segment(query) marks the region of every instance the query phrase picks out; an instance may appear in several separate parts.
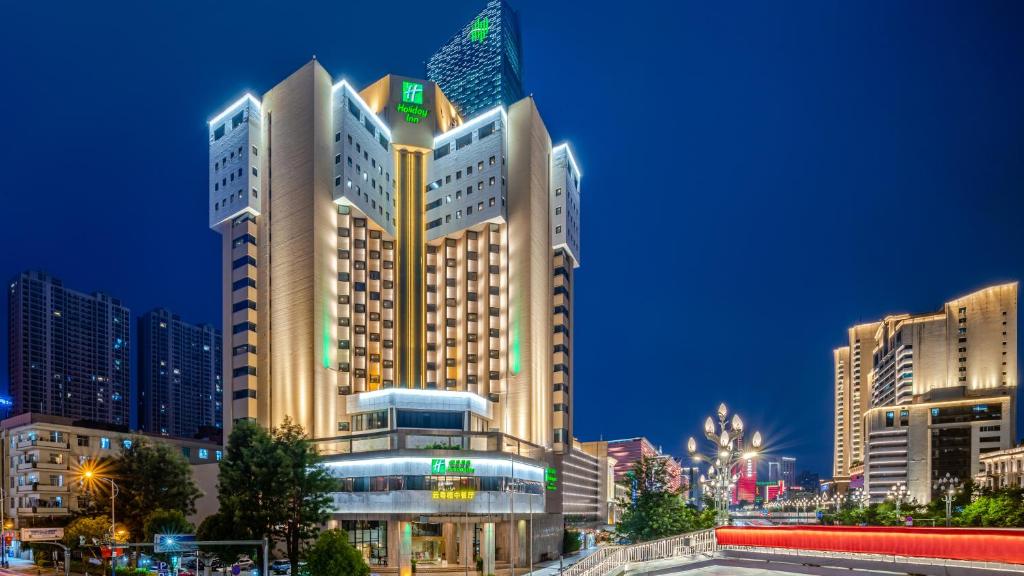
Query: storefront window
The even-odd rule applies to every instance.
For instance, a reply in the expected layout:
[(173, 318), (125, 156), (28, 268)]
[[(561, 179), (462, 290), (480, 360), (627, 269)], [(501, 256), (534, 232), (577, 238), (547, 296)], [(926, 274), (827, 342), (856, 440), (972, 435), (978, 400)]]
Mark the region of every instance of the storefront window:
[(342, 527), (348, 535), (349, 541), (353, 546), (361, 552), (364, 558), (370, 566), (387, 565), (387, 521), (341, 520)]

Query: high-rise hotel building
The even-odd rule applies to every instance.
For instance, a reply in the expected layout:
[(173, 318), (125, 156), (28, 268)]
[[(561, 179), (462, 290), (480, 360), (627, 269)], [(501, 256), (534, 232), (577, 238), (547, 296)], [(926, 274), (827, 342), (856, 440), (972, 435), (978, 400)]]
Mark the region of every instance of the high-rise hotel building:
[(13, 414), (31, 412), (80, 420), (125, 426), (129, 425), (129, 412), (131, 325), (130, 310), (117, 299), (103, 293), (85, 294), (66, 287), (61, 280), (41, 272), (26, 271), (9, 281), (8, 298), (8, 331), (10, 392), (13, 398)]
[(883, 501), (891, 487), (905, 483), (910, 497), (926, 503), (934, 497), (935, 483), (947, 473), (964, 480), (982, 472), (981, 455), (1012, 446), (1016, 427), (1018, 283), (991, 286), (949, 302), (935, 313), (890, 315), (878, 322), (854, 327), (849, 332), (850, 346), (835, 350), (836, 419), (835, 473), (838, 480), (852, 467), (862, 467), (865, 487), (873, 502)]
[(498, 563), (557, 556), (562, 532), (562, 459), (572, 451), (572, 278), (579, 261), (579, 168), (567, 144), (554, 144), (531, 97), (465, 119), (433, 81), (389, 75), (360, 90), (331, 76), (315, 59), (261, 96), (246, 95), (213, 118), (209, 124), (210, 225), (223, 236), (225, 334), (225, 428), (244, 418), (272, 427), (289, 418), (303, 426), (320, 447), (341, 484), (331, 523), (343, 526), (370, 562), (410, 571), (412, 561), (463, 564), (483, 557), (487, 573)]

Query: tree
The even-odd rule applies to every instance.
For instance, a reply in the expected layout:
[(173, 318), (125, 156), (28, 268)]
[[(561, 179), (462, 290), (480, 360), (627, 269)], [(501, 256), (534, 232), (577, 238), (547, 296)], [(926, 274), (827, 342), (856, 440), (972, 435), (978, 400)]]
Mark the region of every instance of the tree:
[[(241, 531), (229, 517), (222, 510), (205, 518), (196, 529), (196, 539), (201, 541), (220, 540), (233, 540), (238, 538)], [(242, 554), (246, 554), (256, 558), (258, 552), (251, 547), (239, 546), (223, 546), (217, 549), (222, 558), (234, 558)]]
[[(123, 523), (130, 533), (137, 537), (143, 534), (143, 528), (147, 517), (157, 509), (180, 511), (184, 515), (194, 514), (195, 510), (195, 501), (201, 494), (193, 480), (189, 463), (178, 450), (167, 444), (151, 444), (143, 439), (135, 439), (129, 448), (124, 449), (119, 456), (110, 461), (110, 474), (117, 485), (116, 514), (119, 524)], [(97, 508), (104, 508), (109, 515), (109, 503), (107, 499), (97, 498), (95, 504)], [(109, 489), (105, 482), (98, 482), (102, 485)]]
[(244, 539), (273, 539), (272, 527), (284, 517), (284, 503), (282, 497), (285, 481), (280, 477), (281, 460), (272, 438), (267, 430), (252, 422), (238, 421), (230, 434), (219, 468), (218, 489), (221, 527), (229, 527), (235, 538)]
[(180, 510), (172, 510), (156, 509), (149, 514), (146, 518), (143, 525), (144, 540), (147, 542), (153, 541), (155, 535), (162, 534), (192, 534), (194, 531), (194, 527)]
[[(617, 532), (635, 542), (657, 539), (712, 527), (714, 522), (714, 510), (699, 511), (694, 507), (687, 504), (679, 493), (668, 488), (669, 479), (665, 461), (659, 458), (645, 457), (635, 463), (633, 468), (624, 483), (630, 491), (631, 497), (620, 499), (618, 504), (624, 511), (622, 518), (616, 528)], [(631, 496), (635, 488), (636, 495), (635, 502)]]
[(329, 494), (335, 487), (335, 482), (321, 464), (321, 458), (301, 427), (286, 417), (281, 426), (273, 431), (273, 439), (278, 448), (283, 466), (281, 474), (284, 485), (284, 521), (275, 527), (275, 532), (284, 540), (288, 556), (291, 561), (291, 574), (298, 574), (300, 549), (303, 542), (317, 536), (320, 527), (328, 518), (328, 507), (331, 502)]
[(286, 418), (280, 427), (269, 432), (253, 423), (238, 422), (230, 435), (220, 467), (218, 485), (221, 517), (216, 521), (222, 525), (230, 525), (237, 538), (254, 539), (266, 538), (272, 542), (283, 541), (292, 564), (292, 573), (297, 575), (300, 549), (304, 541), (316, 537), (320, 525), (326, 521), (330, 492), (334, 490), (335, 482), (320, 464), (320, 458), (301, 426)]
[(1024, 527), (1024, 489), (1016, 488), (1005, 488), (996, 490), (981, 490), (973, 501), (965, 506), (957, 519), (957, 523), (962, 526), (1009, 527)]
[[(106, 516), (81, 516), (71, 521), (65, 528), (63, 542), (72, 549), (95, 546), (95, 543), (105, 539), (111, 527), (110, 518)], [(84, 538), (84, 545), (80, 544)]]
[[(307, 565), (310, 576), (333, 576), (337, 575), (356, 576), (369, 576), (370, 569), (357, 549), (349, 543), (347, 534), (342, 530), (335, 529), (322, 532), (307, 553)], [(297, 573), (293, 565), (293, 575)]]

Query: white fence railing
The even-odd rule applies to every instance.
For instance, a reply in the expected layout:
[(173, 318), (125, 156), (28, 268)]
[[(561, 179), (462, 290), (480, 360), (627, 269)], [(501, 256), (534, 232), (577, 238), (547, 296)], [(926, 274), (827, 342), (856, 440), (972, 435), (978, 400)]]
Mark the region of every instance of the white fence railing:
[(624, 565), (662, 559), (714, 552), (717, 548), (714, 528), (653, 541), (624, 546), (609, 546), (601, 549), (563, 571), (563, 576), (606, 576)]

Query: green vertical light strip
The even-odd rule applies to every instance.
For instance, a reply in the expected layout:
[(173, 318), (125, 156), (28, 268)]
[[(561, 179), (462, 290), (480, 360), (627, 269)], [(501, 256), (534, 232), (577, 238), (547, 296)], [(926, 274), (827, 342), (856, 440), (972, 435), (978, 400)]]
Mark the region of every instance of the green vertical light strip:
[(511, 357), (510, 364), (511, 372), (514, 376), (520, 372), (521, 353), (519, 316), (521, 313), (520, 299), (517, 292), (511, 320), (510, 336), (511, 342)]
[(325, 303), (323, 307), (322, 330), (322, 363), (324, 368), (330, 368), (330, 352), (331, 346), (330, 323), (330, 316), (328, 304)]

